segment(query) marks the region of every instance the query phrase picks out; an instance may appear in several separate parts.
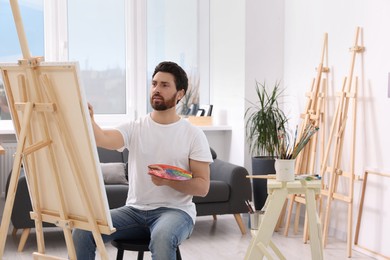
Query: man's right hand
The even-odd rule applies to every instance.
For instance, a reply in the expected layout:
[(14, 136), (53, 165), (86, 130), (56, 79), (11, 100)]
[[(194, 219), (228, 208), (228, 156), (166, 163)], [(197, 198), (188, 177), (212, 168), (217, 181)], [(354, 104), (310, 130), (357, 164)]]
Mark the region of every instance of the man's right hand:
[(88, 108), (91, 119), (94, 119), (94, 114), (93, 107), (89, 102), (88, 104)]

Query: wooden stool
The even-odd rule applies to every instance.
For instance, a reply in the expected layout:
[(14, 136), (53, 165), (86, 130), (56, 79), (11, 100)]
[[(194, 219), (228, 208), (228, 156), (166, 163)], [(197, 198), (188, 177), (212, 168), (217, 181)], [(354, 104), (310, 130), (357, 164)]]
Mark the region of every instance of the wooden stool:
[[(138, 255), (137, 260), (142, 260), (144, 255), (144, 252), (150, 251), (149, 246), (150, 240), (114, 240), (110, 243), (118, 249), (117, 256), (116, 260), (123, 260), (124, 250), (133, 251), (137, 251)], [(180, 252), (179, 247), (177, 247), (176, 254), (176, 259), (178, 260), (182, 260)]]

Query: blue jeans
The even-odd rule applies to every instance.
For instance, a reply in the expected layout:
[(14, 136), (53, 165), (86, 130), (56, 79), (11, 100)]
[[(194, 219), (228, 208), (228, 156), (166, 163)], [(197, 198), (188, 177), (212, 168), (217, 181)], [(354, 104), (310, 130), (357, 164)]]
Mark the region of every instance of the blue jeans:
[[(176, 250), (177, 246), (191, 235), (194, 225), (191, 217), (186, 212), (176, 209), (162, 207), (157, 209), (148, 211), (140, 210), (128, 206), (124, 206), (119, 208), (111, 210), (111, 214), (113, 225), (117, 231), (110, 235), (102, 235), (104, 243), (118, 239), (151, 239), (149, 247), (152, 254), (152, 259), (157, 260), (157, 259), (170, 260), (176, 258)], [(84, 260), (95, 259), (96, 251), (96, 245), (93, 236), (91, 232), (79, 229), (75, 229), (72, 235), (75, 246), (77, 258), (79, 260)]]

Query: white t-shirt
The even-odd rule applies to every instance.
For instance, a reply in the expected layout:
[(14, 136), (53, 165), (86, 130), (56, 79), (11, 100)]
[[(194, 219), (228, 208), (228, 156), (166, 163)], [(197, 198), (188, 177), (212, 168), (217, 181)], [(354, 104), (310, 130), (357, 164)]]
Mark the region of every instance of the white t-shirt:
[(154, 122), (149, 113), (148, 115), (135, 121), (123, 124), (117, 127), (123, 136), (124, 140), (124, 147), (129, 150), (128, 167), (129, 190), (126, 205), (145, 210), (155, 209), (159, 207), (165, 207), (181, 209), (190, 215), (195, 223), (196, 213), (195, 205), (192, 201), (193, 196), (182, 193), (167, 186), (157, 186), (152, 183), (151, 177), (148, 173), (148, 165), (153, 164), (166, 164), (176, 166), (184, 169), (189, 170), (189, 159), (207, 162), (212, 162), (212, 158), (209, 145), (205, 135), (201, 129), (192, 125), (187, 121), (183, 119), (171, 124), (166, 125)]

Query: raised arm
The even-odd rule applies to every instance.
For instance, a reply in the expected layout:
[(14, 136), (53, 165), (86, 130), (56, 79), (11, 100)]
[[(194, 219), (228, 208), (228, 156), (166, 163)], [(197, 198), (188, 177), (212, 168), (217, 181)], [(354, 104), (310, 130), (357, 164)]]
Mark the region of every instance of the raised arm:
[(88, 102), (88, 107), (92, 123), (95, 139), (97, 146), (108, 149), (113, 150), (119, 149), (123, 147), (124, 146), (124, 142), (123, 138), (121, 134), (118, 130), (112, 129), (103, 129), (95, 122), (94, 117), (94, 113), (92, 105), (91, 106)]

